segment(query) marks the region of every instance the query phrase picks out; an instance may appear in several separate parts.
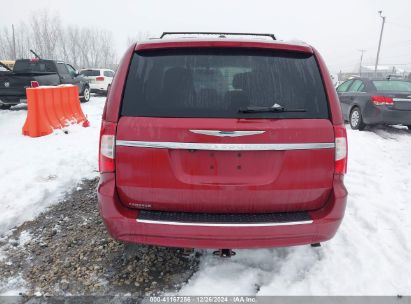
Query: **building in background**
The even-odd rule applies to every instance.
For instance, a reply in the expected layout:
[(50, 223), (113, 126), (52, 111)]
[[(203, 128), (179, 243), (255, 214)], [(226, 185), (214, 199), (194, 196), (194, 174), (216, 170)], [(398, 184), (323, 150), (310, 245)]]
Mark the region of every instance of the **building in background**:
[(381, 78), (394, 77), (404, 79), (408, 79), (411, 77), (409, 72), (407, 72), (403, 69), (399, 68), (395, 66), (379, 65), (376, 74), (374, 65), (362, 65), (361, 68), (361, 74), (359, 71), (353, 72), (342, 72), (338, 73), (338, 81), (341, 82), (351, 77), (359, 76), (369, 78)]

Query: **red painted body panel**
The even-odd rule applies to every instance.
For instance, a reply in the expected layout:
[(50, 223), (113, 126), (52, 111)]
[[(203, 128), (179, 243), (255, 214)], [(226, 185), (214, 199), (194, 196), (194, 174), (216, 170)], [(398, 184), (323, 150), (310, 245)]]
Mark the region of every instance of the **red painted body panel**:
[(134, 44), (128, 48), (128, 49), (120, 62), (119, 67), (113, 79), (109, 93), (107, 97), (106, 103), (103, 115), (103, 120), (106, 121), (116, 123), (119, 117), (120, 107), (123, 94), (124, 85), (126, 80), (131, 59), (134, 52), (135, 44)]
[(341, 222), (345, 210), (347, 193), (340, 176), (336, 175), (333, 182), (332, 191), (323, 207), (310, 213), (313, 220), (312, 224), (269, 227), (206, 227), (180, 226), (137, 223), (138, 211), (127, 208), (121, 203), (116, 190), (114, 173), (103, 173), (98, 188), (98, 193), (100, 213), (109, 232), (112, 237), (121, 241), (174, 247), (197, 248), (256, 248), (300, 245), (326, 241), (333, 237)]
[[(334, 149), (278, 151), (198, 151), (127, 147), (116, 147), (117, 187), (120, 199), (126, 206), (141, 205), (150, 205), (152, 210), (191, 212), (228, 213), (232, 212), (255, 213), (312, 210), (320, 208), (325, 202), (332, 188), (334, 161)], [(117, 127), (117, 140), (159, 142), (221, 143), (227, 144), (290, 143), (334, 143), (333, 127), (328, 119), (233, 119), (121, 117)], [(221, 130), (264, 130), (263, 134), (240, 137), (218, 137), (191, 133), (189, 129)]]
[[(114, 238), (123, 241), (177, 247), (210, 248), (252, 248), (299, 245), (325, 241), (333, 237), (342, 219), (345, 209), (347, 193), (343, 183), (343, 176), (334, 174), (334, 149), (291, 151), (244, 151), (239, 158), (237, 152), (195, 151), (143, 148), (116, 147), (116, 173), (102, 173), (98, 190), (100, 213), (109, 232)], [(218, 143), (296, 143), (335, 142), (333, 126), (342, 125), (343, 121), (338, 99), (326, 66), (318, 52), (310, 46), (268, 41), (219, 39), (171, 40), (166, 39), (131, 45), (125, 54), (113, 81), (103, 116), (104, 121), (118, 124), (116, 136), (118, 140)], [(136, 51), (164, 48), (184, 48), (212, 47), (257, 48), (310, 53), (314, 54), (321, 72), (329, 106), (330, 120), (283, 119), (279, 120), (260, 119), (138, 118), (119, 117), (122, 95), (132, 55)], [(134, 203), (148, 203), (155, 209), (162, 210), (201, 212), (265, 212), (307, 210), (313, 220), (312, 224), (266, 227), (203, 227), (145, 224), (136, 222), (139, 211), (129, 207)], [(265, 134), (237, 138), (215, 137), (190, 133), (188, 129), (231, 130), (265, 130)]]
[(321, 74), (322, 75), (328, 101), (331, 120), (334, 126), (339, 125), (344, 125), (344, 122), (341, 110), (341, 108), (337, 93), (332, 81), (327, 67), (322, 57), (317, 50), (313, 48), (314, 54), (316, 58)]

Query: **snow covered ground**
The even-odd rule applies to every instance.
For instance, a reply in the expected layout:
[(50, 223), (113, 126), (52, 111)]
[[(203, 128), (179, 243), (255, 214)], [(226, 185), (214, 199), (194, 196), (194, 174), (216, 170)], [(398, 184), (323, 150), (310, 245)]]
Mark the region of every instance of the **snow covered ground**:
[(347, 126), (349, 145), (349, 172), (345, 179), (349, 194), (348, 205), (343, 223), (335, 237), (320, 248), (313, 248), (306, 246), (287, 248), (252, 250), (237, 250), (237, 256), (227, 260), (214, 257), (210, 250), (202, 259), (200, 270), (179, 293), (183, 295), (202, 295), (206, 294), (221, 295), (399, 295), (411, 295), (411, 132), (393, 127), (382, 127), (362, 132), (350, 130)]
[(105, 101), (105, 97), (92, 97), (90, 102), (82, 105), (83, 111), (88, 117), (91, 123), (90, 128), (84, 128), (79, 125), (73, 125), (67, 128), (68, 135), (61, 130), (57, 130), (51, 135), (38, 138), (33, 138), (21, 135), (21, 131), (27, 113), (25, 105), (16, 109), (0, 111), (0, 205), (1, 209), (0, 216), (0, 235), (8, 229), (25, 221), (33, 218), (73, 187), (82, 179), (95, 177), (97, 173), (98, 137), (102, 111)]
[[(349, 193), (349, 199), (345, 218), (335, 238), (318, 248), (306, 246), (287, 248), (252, 250), (237, 250), (237, 256), (230, 259), (215, 258), (210, 251), (206, 251), (201, 259), (200, 269), (180, 291), (181, 295), (345, 295), (411, 295), (411, 132), (400, 127), (380, 127), (364, 132), (348, 130), (349, 142), (349, 172), (345, 179)], [(49, 136), (34, 139), (20, 135), (27, 110), (0, 111), (0, 208), (0, 234), (15, 225), (34, 217), (73, 187), (82, 179), (95, 177), (97, 168), (98, 135), (104, 98), (94, 97), (89, 103), (81, 105), (91, 121), (91, 127), (70, 126), (68, 135), (59, 130)]]

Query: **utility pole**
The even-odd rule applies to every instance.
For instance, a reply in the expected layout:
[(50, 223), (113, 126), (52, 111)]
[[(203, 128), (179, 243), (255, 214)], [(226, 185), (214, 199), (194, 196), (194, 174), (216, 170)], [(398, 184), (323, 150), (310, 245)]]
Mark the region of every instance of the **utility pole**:
[(380, 35), (378, 48), (376, 60), (375, 66), (375, 70), (374, 72), (376, 77), (378, 65), (379, 59), (380, 50), (381, 46), (382, 38), (384, 27), (386, 17), (382, 15), (382, 11), (378, 11), (379, 14), (382, 19), (382, 25)]
[(362, 75), (362, 67), (363, 55), (366, 50), (362, 49), (358, 50), (361, 52), (360, 63), (359, 70), (359, 74), (361, 78)]
[(15, 35), (14, 24), (12, 24), (12, 31), (13, 47), (13, 52), (14, 60), (18, 59), (17, 58), (16, 53), (16, 48)]

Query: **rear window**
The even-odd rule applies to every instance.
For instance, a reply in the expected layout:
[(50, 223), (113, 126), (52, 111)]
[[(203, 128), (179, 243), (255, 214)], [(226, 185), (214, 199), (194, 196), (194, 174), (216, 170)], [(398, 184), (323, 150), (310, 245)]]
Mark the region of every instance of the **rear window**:
[(377, 90), (378, 91), (404, 91), (411, 92), (411, 82), (406, 81), (388, 80), (374, 80), (373, 83)]
[(346, 92), (353, 81), (354, 80), (351, 80), (347, 81), (338, 86), (337, 91), (338, 92)]
[[(121, 112), (123, 116), (168, 117), (253, 118), (328, 118), (328, 106), (321, 76), (314, 56), (310, 54), (278, 52), (258, 50), (222, 49), (180, 49), (148, 51), (133, 54), (124, 92)], [(271, 107), (276, 103), (288, 109), (304, 109), (306, 112), (258, 113), (242, 113), (238, 110), (249, 106), (256, 107)]]
[(100, 76), (100, 70), (83, 70), (79, 72), (81, 73), (80, 74), (87, 77), (92, 76)]
[(37, 61), (23, 60), (17, 60), (15, 64), (13, 70), (15, 72), (35, 72), (39, 73), (46, 72), (56, 72), (55, 64), (51, 61), (40, 61), (42, 60)]

